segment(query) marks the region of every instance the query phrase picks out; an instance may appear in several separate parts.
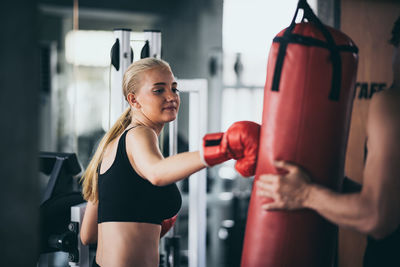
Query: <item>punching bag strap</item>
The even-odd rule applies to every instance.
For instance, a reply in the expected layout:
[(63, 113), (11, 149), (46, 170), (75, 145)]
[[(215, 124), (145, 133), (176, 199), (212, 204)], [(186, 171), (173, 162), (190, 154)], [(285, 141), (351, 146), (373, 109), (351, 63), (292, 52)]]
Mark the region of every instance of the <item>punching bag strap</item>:
[(299, 5), (303, 8), (304, 12), (304, 17), (308, 19), (312, 23), (321, 31), (325, 38), (328, 44), (329, 49), (331, 53), (332, 69), (332, 82), (330, 94), (329, 99), (334, 101), (338, 101), (340, 96), (341, 82), (341, 76), (342, 68), (341, 59), (338, 48), (331, 34), (314, 13), (308, 4), (305, 0), (300, 0)]
[(332, 80), (331, 89), (329, 97), (330, 100), (337, 101), (339, 100), (341, 85), (341, 60), (338, 46), (336, 45), (332, 36), (328, 30), (313, 12), (306, 0), (299, 0), (294, 16), (290, 25), (285, 31), (280, 41), (280, 45), (277, 57), (271, 91), (279, 91), (279, 86), (283, 63), (288, 43), (292, 42), (292, 32), (296, 24), (295, 21), (299, 9), (304, 9), (303, 21), (305, 17), (309, 22), (314, 24), (321, 32), (324, 36), (327, 42), (327, 47), (330, 51), (331, 55), (331, 59), (333, 67), (332, 70)]
[(279, 91), (279, 87), (283, 63), (286, 52), (287, 46), (290, 41), (289, 38), (295, 26), (295, 20), (297, 16), (299, 8), (299, 3), (296, 9), (295, 14), (290, 25), (285, 31), (281, 40), (279, 49), (276, 61), (274, 74), (272, 83), (272, 87), (271, 90), (274, 91)]

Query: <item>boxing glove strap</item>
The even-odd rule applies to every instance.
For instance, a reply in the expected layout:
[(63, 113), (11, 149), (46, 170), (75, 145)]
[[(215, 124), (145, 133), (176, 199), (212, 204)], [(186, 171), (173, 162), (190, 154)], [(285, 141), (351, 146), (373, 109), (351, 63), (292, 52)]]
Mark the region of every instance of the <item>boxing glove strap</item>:
[(229, 147), (223, 148), (227, 150), (222, 152), (220, 147), (221, 143), (224, 137), (224, 133), (222, 132), (218, 132), (220, 133), (215, 133), (207, 134), (203, 139), (203, 143), (200, 151), (200, 155), (204, 165), (208, 167), (210, 167), (232, 158), (229, 149)]
[(208, 140), (206, 140), (204, 144), (204, 146), (208, 147), (213, 146), (218, 146), (221, 142), (222, 138), (218, 138), (220, 139)]
[(204, 166), (209, 167), (210, 167), (205, 160), (204, 155), (204, 146), (202, 145), (203, 139), (200, 139), (202, 140), (198, 143), (202, 144), (200, 146), (199, 153), (200, 155), (200, 159)]

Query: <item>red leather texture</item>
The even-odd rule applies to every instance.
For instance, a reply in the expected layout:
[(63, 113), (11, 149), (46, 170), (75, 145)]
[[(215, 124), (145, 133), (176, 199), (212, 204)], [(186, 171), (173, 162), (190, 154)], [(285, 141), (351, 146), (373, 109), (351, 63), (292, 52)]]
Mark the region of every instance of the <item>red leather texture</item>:
[(260, 125), (251, 121), (239, 121), (232, 124), (225, 133), (214, 133), (208, 134), (203, 137), (203, 150), (204, 160), (210, 167), (228, 160), (233, 159), (237, 160), (235, 167), (240, 174), (245, 177), (252, 176), (255, 174), (258, 152)]
[[(264, 96), (264, 106), (255, 182), (259, 175), (265, 173), (278, 173), (272, 164), (272, 160), (284, 160), (301, 165), (315, 178), (314, 182), (322, 184), (334, 190), (338, 189), (344, 176), (344, 164), (354, 92), (358, 58), (356, 53), (341, 51), (340, 55), (342, 62), (342, 76), (339, 102), (329, 99), (332, 75), (332, 64), (330, 60), (330, 52), (327, 48), (290, 43), (288, 45), (282, 69), (279, 91), (271, 91), (275, 65), (280, 43), (274, 42), (270, 50)], [(332, 266), (337, 238), (337, 227), (325, 220), (315, 212), (310, 210), (288, 211), (262, 211), (261, 206), (271, 200), (256, 195), (257, 187), (253, 186), (248, 215), (241, 263), (241, 267), (318, 266)], [(312, 24), (303, 22), (295, 26), (293, 33), (325, 41), (324, 35)], [(337, 45), (355, 46), (350, 38), (335, 29), (327, 27)], [(282, 36), (284, 31), (277, 35)]]
[(160, 238), (164, 236), (174, 225), (177, 219), (177, 215), (174, 216), (168, 219), (163, 220), (161, 224), (161, 227)]

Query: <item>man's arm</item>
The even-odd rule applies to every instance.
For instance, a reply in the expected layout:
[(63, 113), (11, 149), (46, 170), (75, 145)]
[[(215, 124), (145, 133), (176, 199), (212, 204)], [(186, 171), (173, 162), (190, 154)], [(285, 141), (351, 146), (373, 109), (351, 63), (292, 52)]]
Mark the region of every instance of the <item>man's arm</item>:
[(284, 175), (274, 175), (268, 174), (260, 176), (257, 186), (257, 194), (263, 196), (273, 198), (274, 201), (263, 205), (263, 209), (268, 210), (284, 209), (295, 210), (293, 209), (308, 208), (313, 209), (329, 220), (340, 225), (355, 228), (359, 231), (368, 233), (371, 216), (369, 199), (364, 199), (361, 193), (343, 194), (335, 192), (323, 186), (311, 183), (307, 173), (298, 166), (287, 162), (279, 161), (274, 163), (277, 168), (285, 169), (289, 172)]
[(398, 226), (400, 222), (400, 157), (400, 110), (399, 106), (400, 100), (398, 93), (391, 91), (384, 91), (375, 94), (371, 101), (370, 106), (367, 128), (368, 140), (368, 153), (363, 175), (363, 188), (361, 193), (364, 198), (368, 198), (372, 205), (371, 210), (373, 213), (373, 224), (369, 232), (373, 236), (377, 238), (383, 237), (395, 230)]
[(307, 208), (313, 209), (329, 220), (339, 225), (352, 228), (371, 235), (377, 238), (381, 238), (392, 232), (400, 224), (400, 173), (399, 169), (400, 159), (400, 136), (399, 123), (400, 119), (399, 110), (391, 97), (383, 92), (375, 95), (370, 104), (368, 123), (367, 127), (368, 137), (368, 154), (363, 176), (363, 185), (361, 193), (345, 194), (340, 194), (321, 186), (307, 182), (307, 174), (298, 167), (289, 163), (279, 162), (276, 165), (289, 171), (287, 175), (267, 175), (260, 177), (259, 194), (274, 198), (274, 202), (264, 205), (264, 209), (275, 209), (284, 208), (288, 209)]
[(362, 185), (347, 177), (344, 177), (342, 188), (342, 193), (356, 193), (361, 191), (362, 187)]

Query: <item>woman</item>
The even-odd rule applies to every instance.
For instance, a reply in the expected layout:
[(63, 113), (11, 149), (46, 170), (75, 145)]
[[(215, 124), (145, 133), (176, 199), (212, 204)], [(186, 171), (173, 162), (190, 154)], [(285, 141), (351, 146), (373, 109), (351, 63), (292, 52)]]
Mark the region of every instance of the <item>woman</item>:
[[(219, 144), (214, 144), (204, 150), (204, 155), (200, 156), (199, 151), (182, 153), (164, 159), (158, 147), (158, 137), (165, 123), (175, 120), (179, 109), (180, 99), (176, 81), (168, 64), (164, 61), (152, 58), (146, 58), (133, 63), (124, 74), (123, 85), (123, 93), (130, 107), (126, 110), (102, 140), (83, 177), (83, 195), (88, 202), (80, 233), (82, 242), (86, 244), (97, 242), (96, 263), (103, 267), (114, 266), (134, 266), (153, 267), (158, 266), (158, 247), (162, 221), (176, 215), (181, 205), (181, 196), (174, 183), (209, 165), (214, 165), (232, 158), (242, 158), (243, 155), (237, 156), (229, 152), (228, 131), (219, 138)], [(245, 132), (255, 126), (246, 127), (238, 130)], [(258, 136), (253, 134), (254, 138), (245, 138), (258, 140)], [(243, 154), (243, 149), (234, 152)]]

